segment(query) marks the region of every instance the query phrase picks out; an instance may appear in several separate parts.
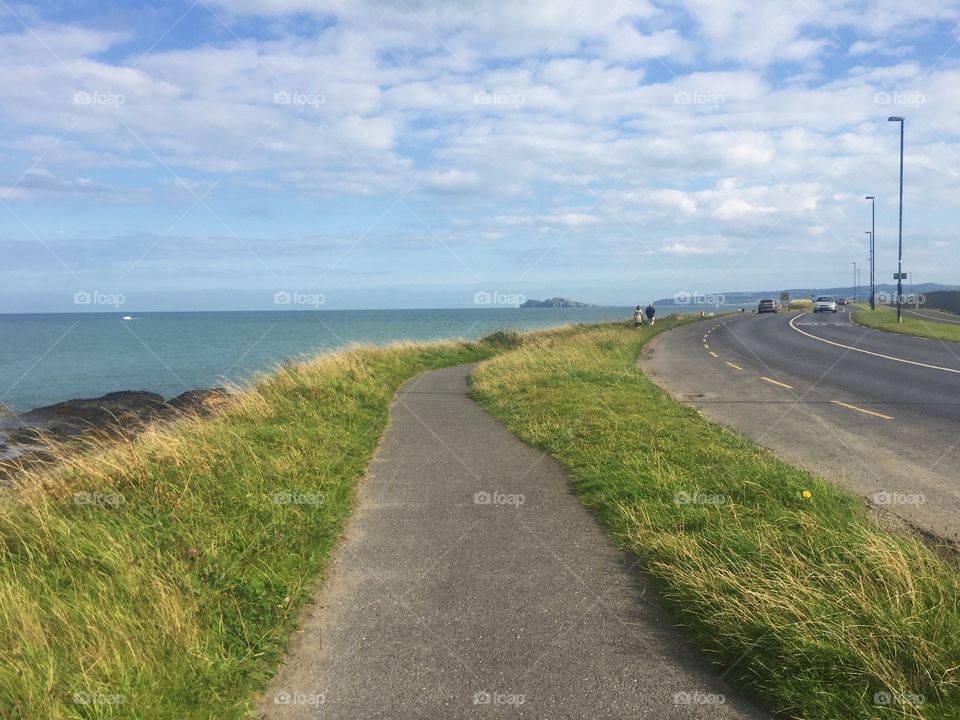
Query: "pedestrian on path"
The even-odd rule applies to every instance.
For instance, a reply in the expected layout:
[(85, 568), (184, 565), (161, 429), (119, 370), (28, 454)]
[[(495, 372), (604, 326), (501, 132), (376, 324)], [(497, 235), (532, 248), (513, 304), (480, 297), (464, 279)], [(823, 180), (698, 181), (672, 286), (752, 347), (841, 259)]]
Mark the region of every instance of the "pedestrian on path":
[(643, 313), (639, 304), (636, 308), (634, 315), (634, 324), (636, 328), (640, 328), (643, 324)]
[(656, 312), (652, 302), (646, 307), (645, 313), (650, 325), (653, 326), (655, 322), (655, 314)]

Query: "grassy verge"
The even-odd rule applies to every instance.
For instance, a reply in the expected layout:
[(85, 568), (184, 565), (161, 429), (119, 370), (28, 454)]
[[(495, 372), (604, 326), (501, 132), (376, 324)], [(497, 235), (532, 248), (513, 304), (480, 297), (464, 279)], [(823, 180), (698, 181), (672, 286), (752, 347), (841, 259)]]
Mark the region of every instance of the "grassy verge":
[(925, 319), (918, 316), (902, 313), (902, 323), (897, 323), (895, 309), (879, 307), (874, 311), (865, 306), (858, 305), (852, 316), (853, 321), (863, 326), (878, 330), (953, 342), (960, 342), (960, 324), (943, 323)]
[(555, 332), (531, 340), (520, 349), (485, 362), (473, 375), (473, 392), (481, 402), (524, 439), (546, 450), (567, 468), (579, 494), (657, 582), (665, 599), (697, 644), (726, 675), (775, 710), (791, 717), (828, 720), (888, 718), (960, 718), (960, 577), (920, 542), (882, 532), (869, 518), (861, 501), (851, 494), (780, 461), (751, 442), (702, 419), (696, 410), (676, 402), (647, 379), (635, 362), (645, 340), (675, 324), (676, 319), (639, 332), (618, 324)]
[(246, 717), (255, 691), (274, 673), (301, 607), (308, 599), (354, 503), (356, 487), (387, 423), (389, 407), (400, 383), (423, 370), (487, 358), (500, 348), (517, 345), (517, 337), (503, 332), (483, 342), (352, 349), (286, 368), (254, 385), (214, 419), (187, 419), (172, 429), (151, 431), (128, 443), (103, 447), (99, 452), (71, 458), (61, 470), (22, 478), (0, 495), (0, 719), (120, 718), (222, 719)]

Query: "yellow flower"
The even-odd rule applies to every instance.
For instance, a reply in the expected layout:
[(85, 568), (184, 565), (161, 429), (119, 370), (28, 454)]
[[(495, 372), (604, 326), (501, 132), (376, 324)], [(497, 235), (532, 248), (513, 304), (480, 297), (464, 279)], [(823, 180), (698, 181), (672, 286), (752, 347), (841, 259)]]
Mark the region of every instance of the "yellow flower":
[(812, 493), (808, 490), (804, 489), (801, 493), (803, 498), (808, 500), (812, 498)]

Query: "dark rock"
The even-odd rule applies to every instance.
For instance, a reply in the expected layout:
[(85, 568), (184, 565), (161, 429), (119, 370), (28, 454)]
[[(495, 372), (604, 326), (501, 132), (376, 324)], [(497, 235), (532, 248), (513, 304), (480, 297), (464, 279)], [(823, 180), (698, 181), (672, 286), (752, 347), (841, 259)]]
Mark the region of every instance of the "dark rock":
[(26, 425), (37, 426), (54, 435), (75, 435), (91, 430), (118, 430), (137, 429), (154, 420), (170, 408), (160, 394), (141, 391), (118, 391), (91, 399), (74, 399), (34, 409), (20, 416), (21, 421)]
[(187, 391), (169, 400), (167, 404), (172, 408), (183, 413), (204, 413), (214, 409), (225, 402), (229, 397), (229, 392), (224, 388), (212, 388), (210, 389), (196, 389)]
[(109, 393), (98, 398), (70, 400), (34, 409), (19, 415), (4, 415), (0, 424), (0, 481), (16, 467), (37, 466), (56, 461), (57, 453), (52, 453), (53, 447), (73, 447), (82, 451), (84, 441), (98, 437), (113, 437), (140, 432), (151, 423), (174, 419), (185, 413), (207, 415), (229, 398), (228, 390), (222, 388), (188, 390), (167, 402), (160, 394), (142, 391), (122, 391)]

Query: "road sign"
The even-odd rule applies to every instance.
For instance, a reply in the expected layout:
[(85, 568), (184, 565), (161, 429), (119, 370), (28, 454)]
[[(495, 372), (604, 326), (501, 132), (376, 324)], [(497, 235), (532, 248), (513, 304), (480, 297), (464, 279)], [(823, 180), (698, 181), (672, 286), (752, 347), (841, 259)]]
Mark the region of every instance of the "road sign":
[(789, 303), (789, 293), (787, 292), (781, 292), (780, 299), (781, 304), (788, 305)]
[(902, 272), (900, 273), (894, 273), (893, 279), (896, 280), (903, 280), (908, 279), (908, 273)]

